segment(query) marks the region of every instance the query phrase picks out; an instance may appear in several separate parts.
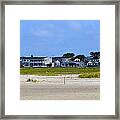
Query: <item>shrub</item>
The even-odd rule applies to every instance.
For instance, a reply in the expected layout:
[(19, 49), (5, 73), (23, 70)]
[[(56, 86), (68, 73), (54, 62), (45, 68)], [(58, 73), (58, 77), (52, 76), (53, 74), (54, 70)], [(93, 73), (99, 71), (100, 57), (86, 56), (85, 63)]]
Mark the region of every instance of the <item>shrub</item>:
[(80, 78), (100, 78), (100, 73), (98, 72), (94, 72), (96, 73), (84, 73), (79, 75)]

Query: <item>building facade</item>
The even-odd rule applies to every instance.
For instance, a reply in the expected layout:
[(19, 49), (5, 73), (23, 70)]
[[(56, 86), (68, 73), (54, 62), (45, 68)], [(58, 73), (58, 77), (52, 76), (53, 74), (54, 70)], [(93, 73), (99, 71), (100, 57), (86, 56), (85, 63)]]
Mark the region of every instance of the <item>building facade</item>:
[(79, 67), (77, 68), (84, 67), (100, 67), (100, 60), (98, 59), (94, 59), (89, 57), (85, 57), (87, 58), (83, 61), (81, 61), (81, 60), (77, 58), (78, 59), (70, 60), (69, 58), (61, 57), (44, 57), (34, 56), (30, 55), (32, 56), (20, 57), (20, 67), (29, 67), (27, 68), (31, 67), (35, 68), (40, 67), (42, 68), (43, 66), (43, 68), (48, 67)]
[(44, 57), (35, 57), (32, 56), (28, 57), (20, 57), (20, 66), (23, 67), (35, 67), (33, 68), (38, 67), (51, 67), (52, 65), (52, 58)]

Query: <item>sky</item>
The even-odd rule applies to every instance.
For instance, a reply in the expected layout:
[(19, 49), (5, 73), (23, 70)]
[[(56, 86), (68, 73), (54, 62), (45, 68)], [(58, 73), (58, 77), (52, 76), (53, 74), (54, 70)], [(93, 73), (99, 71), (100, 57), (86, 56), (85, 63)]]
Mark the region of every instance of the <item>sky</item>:
[(100, 21), (98, 20), (21, 20), (20, 23), (20, 56), (31, 56), (29, 55), (38, 56), (46, 56), (50, 57), (51, 56), (61, 56), (66, 53), (74, 53), (75, 55), (84, 54), (85, 56), (89, 56), (89, 54), (92, 50), (92, 52), (96, 51), (100, 51)]

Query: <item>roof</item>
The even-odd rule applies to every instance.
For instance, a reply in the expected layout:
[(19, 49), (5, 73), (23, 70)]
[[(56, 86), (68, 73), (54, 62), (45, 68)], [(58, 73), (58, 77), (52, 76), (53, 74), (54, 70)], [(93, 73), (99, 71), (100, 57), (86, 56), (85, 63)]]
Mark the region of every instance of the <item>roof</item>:
[(67, 57), (51, 57), (54, 59), (58, 59), (65, 58)]
[(20, 59), (43, 59), (47, 57), (40, 57), (38, 56), (34, 57), (28, 56), (26, 57), (20, 57)]

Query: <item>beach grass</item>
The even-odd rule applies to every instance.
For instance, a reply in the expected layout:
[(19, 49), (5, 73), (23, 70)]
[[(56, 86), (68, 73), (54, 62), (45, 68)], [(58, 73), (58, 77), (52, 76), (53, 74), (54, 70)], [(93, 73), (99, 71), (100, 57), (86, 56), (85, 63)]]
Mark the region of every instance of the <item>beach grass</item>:
[(49, 76), (56, 76), (60, 75), (75, 74), (80, 74), (79, 77), (82, 78), (99, 78), (100, 76), (100, 68), (93, 67), (95, 68), (21, 68), (20, 70), (20, 74), (23, 75), (34, 75)]
[(83, 73), (78, 76), (81, 78), (100, 78), (100, 72), (94, 72), (90, 73)]

